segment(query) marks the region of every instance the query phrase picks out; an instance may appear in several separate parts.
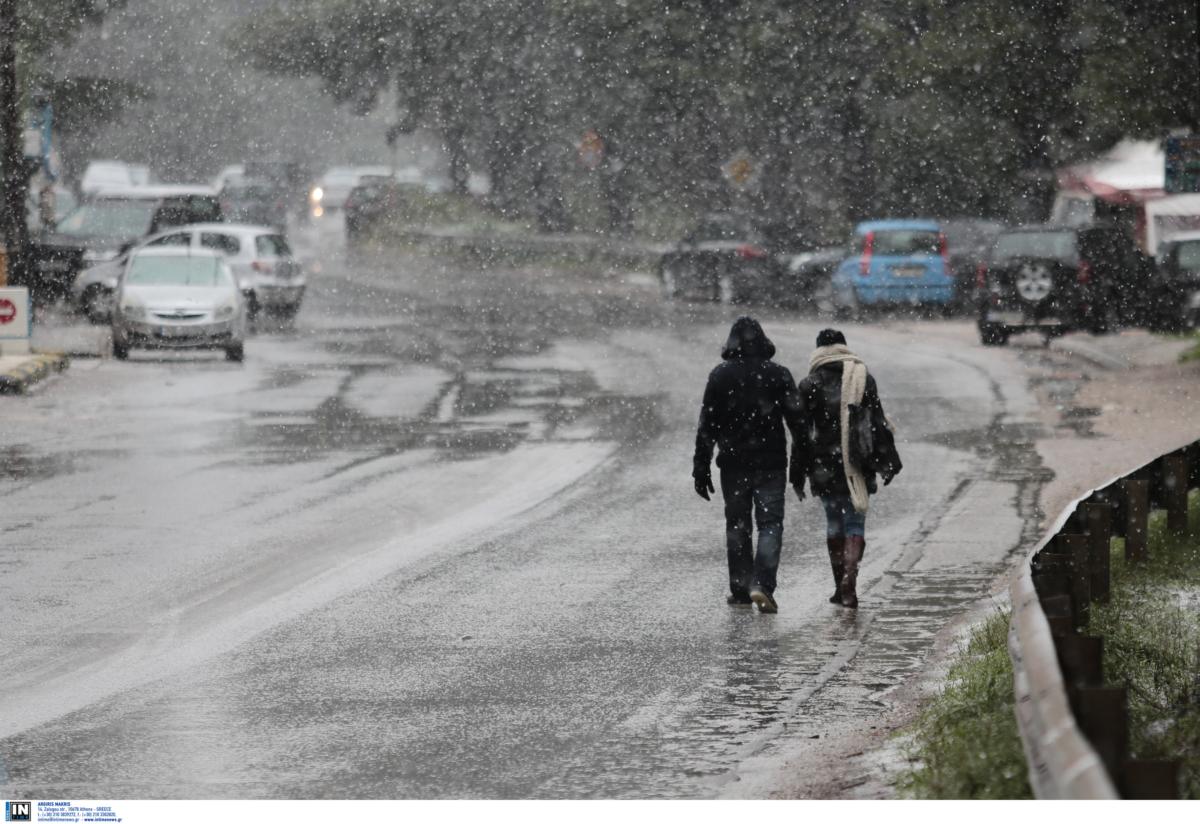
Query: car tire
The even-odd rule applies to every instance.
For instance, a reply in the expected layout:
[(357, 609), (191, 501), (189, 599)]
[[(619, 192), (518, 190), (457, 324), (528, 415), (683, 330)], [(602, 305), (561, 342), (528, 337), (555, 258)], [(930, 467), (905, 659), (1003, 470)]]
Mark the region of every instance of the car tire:
[(979, 327), (980, 338), (982, 345), (992, 347), (1003, 346), (1007, 344), (1010, 334), (1008, 328), (1001, 324), (989, 323), (979, 323)]
[(107, 323), (111, 320), (111, 308), (112, 292), (99, 284), (92, 284), (85, 289), (80, 299), (80, 310), (85, 315), (89, 322), (95, 325), (101, 325)]
[(240, 341), (236, 343), (228, 345), (225, 349), (225, 359), (231, 362), (240, 363), (244, 361), (244, 342)]
[(856, 321), (860, 319), (862, 313), (861, 306), (852, 287), (849, 292), (851, 299), (849, 303), (839, 303), (836, 308), (834, 314), (834, 318), (839, 321)]
[(112, 352), (115, 359), (124, 361), (128, 359), (129, 355), (129, 348), (127, 344), (115, 338), (114, 337), (112, 344)]

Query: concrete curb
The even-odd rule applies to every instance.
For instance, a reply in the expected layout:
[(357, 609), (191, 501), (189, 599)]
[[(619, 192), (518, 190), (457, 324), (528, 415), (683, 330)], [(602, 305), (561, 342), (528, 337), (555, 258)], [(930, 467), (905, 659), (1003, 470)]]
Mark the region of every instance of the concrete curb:
[(52, 374), (66, 370), (70, 363), (66, 355), (57, 353), (30, 355), (27, 359), (4, 372), (0, 373), (0, 394), (23, 394), (34, 384)]

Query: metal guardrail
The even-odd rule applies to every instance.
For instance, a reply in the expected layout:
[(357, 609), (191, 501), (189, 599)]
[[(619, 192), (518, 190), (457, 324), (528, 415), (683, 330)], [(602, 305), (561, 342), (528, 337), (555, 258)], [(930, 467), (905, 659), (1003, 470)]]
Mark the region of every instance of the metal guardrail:
[(1081, 496), (1066, 508), (1049, 532), (1028, 557), (1010, 588), (1013, 612), (1007, 641), (1013, 665), (1017, 720), (1029, 770), (1030, 783), (1038, 799), (1178, 798), (1178, 762), (1133, 759), (1129, 758), (1128, 699), (1125, 688), (1102, 685), (1103, 638), (1080, 633), (1088, 624), (1091, 602), (1108, 600), (1111, 540), (1114, 535), (1125, 538), (1125, 562), (1138, 563), (1147, 557), (1148, 518), (1152, 509), (1166, 509), (1168, 530), (1178, 533), (1187, 531), (1188, 490), (1200, 487), (1200, 444), (1200, 440), (1165, 454)]

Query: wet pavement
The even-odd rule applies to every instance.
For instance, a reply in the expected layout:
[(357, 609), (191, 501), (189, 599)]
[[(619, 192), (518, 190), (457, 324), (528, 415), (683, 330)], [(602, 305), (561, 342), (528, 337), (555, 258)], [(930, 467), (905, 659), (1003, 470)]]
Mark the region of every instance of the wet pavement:
[[(315, 263), (305, 307), (293, 328), (259, 329), (241, 366), (208, 354), (134, 354), (128, 362), (77, 359), (68, 378), (4, 403), (0, 435), (0, 655), (11, 664), (0, 675), (0, 787), (10, 796), (116, 798), (714, 797), (769, 783), (789, 742), (884, 710), (896, 689), (920, 673), (940, 629), (982, 600), (1036, 521), (1037, 488), (1046, 478), (1033, 447), (1032, 401), (1013, 358), (980, 348), (956, 349), (899, 329), (846, 327), (852, 346), (867, 359), (897, 425), (905, 471), (872, 502), (858, 615), (827, 604), (830, 580), (819, 507), (789, 497), (777, 616), (727, 608), (720, 506), (699, 500), (690, 489), (691, 444), (704, 380), (736, 310), (664, 302), (648, 278), (576, 267), (493, 267), (406, 250), (346, 251), (329, 232), (297, 238)], [(820, 322), (756, 308), (784, 363), (801, 375)]]

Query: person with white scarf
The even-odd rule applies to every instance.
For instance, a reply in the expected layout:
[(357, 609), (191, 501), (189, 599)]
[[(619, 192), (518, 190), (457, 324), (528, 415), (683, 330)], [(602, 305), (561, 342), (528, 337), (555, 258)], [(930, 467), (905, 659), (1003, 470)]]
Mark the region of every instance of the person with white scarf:
[[(793, 487), (807, 480), (814, 496), (821, 498), (827, 520), (827, 548), (836, 588), (830, 602), (854, 609), (858, 607), (857, 586), (858, 571), (865, 549), (865, 522), (870, 496), (877, 491), (876, 474), (888, 485), (902, 467), (895, 445), (893, 428), (883, 410), (876, 384), (862, 360), (848, 348), (844, 334), (828, 328), (818, 335), (808, 375), (798, 386), (803, 420), (801, 438), (793, 452), (790, 474)], [(851, 458), (851, 417), (854, 406), (867, 416), (872, 442), (872, 452), (858, 466)]]

